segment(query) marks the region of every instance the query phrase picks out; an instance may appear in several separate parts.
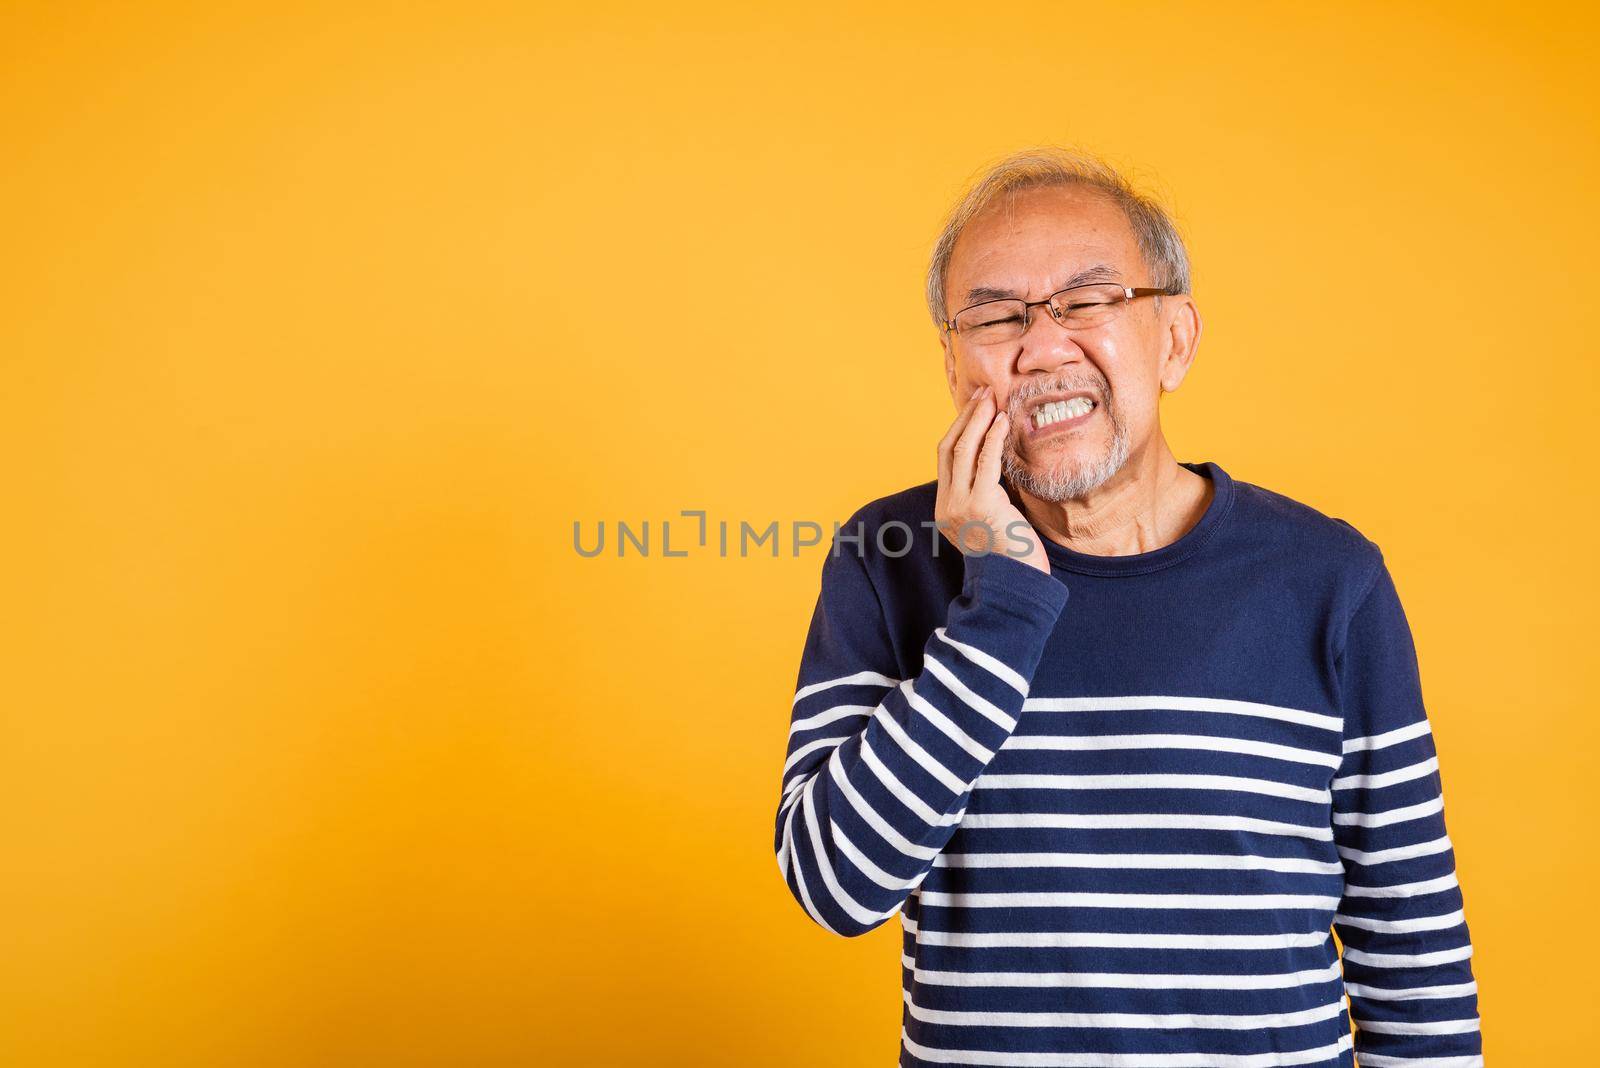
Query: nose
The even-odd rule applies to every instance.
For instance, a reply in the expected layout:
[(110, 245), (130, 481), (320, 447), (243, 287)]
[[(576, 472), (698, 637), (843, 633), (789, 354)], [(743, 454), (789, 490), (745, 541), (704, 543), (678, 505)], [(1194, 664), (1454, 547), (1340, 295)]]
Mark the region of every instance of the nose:
[[(1019, 374), (1041, 371), (1052, 371), (1064, 365), (1083, 358), (1084, 353), (1073, 338), (1070, 330), (1055, 319), (1053, 308), (1047, 306), (1030, 308), (1023, 334), (1018, 340), (1020, 347), (1017, 362), (1017, 370)], [(1046, 321), (1035, 329), (1038, 320)]]

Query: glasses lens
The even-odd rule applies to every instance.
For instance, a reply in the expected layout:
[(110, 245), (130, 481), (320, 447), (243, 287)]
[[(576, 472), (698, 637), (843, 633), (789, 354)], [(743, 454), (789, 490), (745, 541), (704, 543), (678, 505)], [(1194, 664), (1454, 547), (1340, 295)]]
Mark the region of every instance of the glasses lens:
[(1055, 302), (1061, 318), (1065, 323), (1075, 326), (1093, 326), (1108, 321), (1116, 314), (1125, 295), (1121, 286), (1113, 284), (1099, 284), (1073, 288), (1058, 295)]
[(969, 343), (977, 345), (998, 343), (1016, 338), (1023, 332), (1024, 303), (1018, 300), (998, 300), (984, 303), (961, 311), (955, 318), (957, 330)]

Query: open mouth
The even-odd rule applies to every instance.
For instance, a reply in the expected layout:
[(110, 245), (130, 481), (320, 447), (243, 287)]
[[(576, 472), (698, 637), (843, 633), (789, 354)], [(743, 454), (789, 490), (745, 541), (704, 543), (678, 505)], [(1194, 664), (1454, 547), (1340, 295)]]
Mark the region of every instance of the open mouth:
[(1077, 393), (1069, 396), (1052, 398), (1042, 398), (1030, 404), (1026, 417), (1029, 436), (1034, 437), (1072, 429), (1086, 422), (1098, 407), (1096, 400), (1086, 393)]

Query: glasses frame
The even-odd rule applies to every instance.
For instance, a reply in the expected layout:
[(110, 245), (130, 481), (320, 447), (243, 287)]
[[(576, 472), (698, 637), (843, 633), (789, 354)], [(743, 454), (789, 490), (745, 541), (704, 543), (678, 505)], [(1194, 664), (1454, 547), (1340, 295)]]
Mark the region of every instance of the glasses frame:
[[(1019, 298), (997, 298), (972, 304), (961, 309), (943, 323), (944, 332), (960, 337), (961, 332), (956, 326), (956, 318), (968, 310), (990, 304), (1004, 302), (1023, 303), (1023, 324), (1020, 336), (1025, 335), (1031, 324), (1031, 308), (1043, 306), (1049, 307), (1052, 319), (1060, 325), (1070, 329), (1062, 320), (1063, 312), (1056, 306), (1056, 299), (1064, 294), (1090, 287), (1117, 286), (1117, 283), (1098, 282), (1082, 284), (1058, 291), (1043, 300), (1034, 302), (1023, 301)], [(1122, 293), (1122, 299), (1113, 303), (1121, 304), (1143, 296), (1179, 295), (1169, 287), (1136, 287), (1118, 286)]]

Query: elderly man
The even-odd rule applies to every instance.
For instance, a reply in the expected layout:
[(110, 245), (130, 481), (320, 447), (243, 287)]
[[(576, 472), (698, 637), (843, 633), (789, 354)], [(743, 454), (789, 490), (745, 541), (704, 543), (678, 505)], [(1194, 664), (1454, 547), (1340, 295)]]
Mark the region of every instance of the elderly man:
[(957, 416), (937, 449), (937, 479), (866, 504), (836, 533), (800, 666), (775, 826), (776, 859), (793, 897), (824, 930), (854, 937), (901, 915), (904, 1010), (899, 1065), (1156, 1066), (1332, 1066), (1462, 1068), (1482, 1063), (1472, 948), (1443, 809), (1441, 778), (1408, 623), (1380, 549), (1347, 522), (1230, 475), (1215, 462), (1176, 462), (1159, 424), (1159, 396), (1181, 386), (1202, 333), (1183, 244), (1167, 213), (1101, 162), (1048, 148), (1014, 155), (984, 174), (953, 212), (935, 248), (926, 286)]

